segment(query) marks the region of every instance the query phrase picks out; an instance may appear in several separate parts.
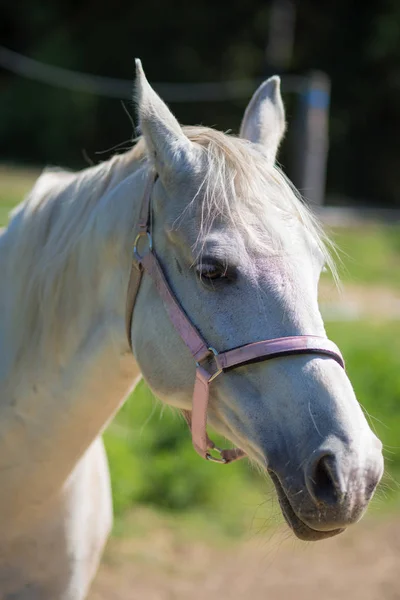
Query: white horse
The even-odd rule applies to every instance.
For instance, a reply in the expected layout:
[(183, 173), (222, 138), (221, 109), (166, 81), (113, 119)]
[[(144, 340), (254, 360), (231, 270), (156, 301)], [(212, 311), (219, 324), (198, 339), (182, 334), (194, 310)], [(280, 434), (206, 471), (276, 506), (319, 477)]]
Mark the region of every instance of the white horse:
[[(323, 264), (330, 260), (316, 224), (274, 162), (285, 124), (278, 77), (270, 79), (257, 90), (246, 111), (238, 138), (202, 127), (183, 128), (148, 84), (139, 63), (136, 89), (138, 110), (143, 138), (130, 152), (78, 173), (45, 171), (25, 201), (13, 212), (12, 220), (0, 239), (0, 599), (5, 600), (81, 600), (86, 596), (111, 527), (112, 513), (108, 467), (100, 435), (141, 375), (161, 401), (190, 412), (196, 364), (169, 319), (151, 278), (144, 272), (128, 341), (125, 331), (125, 306), (134, 235), (149, 170), (159, 174), (151, 193), (153, 237), (157, 255), (172, 289), (192, 322), (212, 346), (222, 350), (265, 339), (301, 335), (326, 336), (317, 303), (317, 284)], [(325, 354), (292, 355), (240, 367), (224, 374), (211, 384), (208, 416), (211, 424), (271, 474), (287, 523), (301, 539), (321, 539), (338, 533), (361, 517), (383, 472), (381, 445), (369, 428), (343, 368)]]

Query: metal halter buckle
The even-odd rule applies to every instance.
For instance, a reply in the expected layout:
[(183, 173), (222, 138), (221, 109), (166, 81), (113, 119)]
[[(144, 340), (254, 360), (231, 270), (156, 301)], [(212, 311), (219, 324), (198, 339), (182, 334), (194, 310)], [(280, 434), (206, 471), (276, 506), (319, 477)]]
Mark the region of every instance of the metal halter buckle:
[[(208, 383), (210, 383), (223, 372), (223, 369), (221, 368), (217, 368), (216, 372), (211, 375), (209, 381), (208, 379)], [(218, 356), (218, 352), (215, 348), (211, 347), (208, 347), (208, 351), (212, 354), (214, 358), (217, 356)], [(196, 365), (197, 367), (201, 366), (200, 363), (201, 362), (196, 362)], [(203, 359), (204, 360), (208, 359), (207, 358)]]
[[(153, 248), (153, 243), (151, 234), (147, 231), (143, 231), (139, 232), (135, 239), (134, 244), (133, 253), (134, 257), (139, 262), (143, 259), (145, 255), (151, 252)], [(144, 254), (139, 254), (138, 249), (138, 245), (140, 238), (144, 237), (145, 236), (146, 236), (148, 241), (148, 247)]]

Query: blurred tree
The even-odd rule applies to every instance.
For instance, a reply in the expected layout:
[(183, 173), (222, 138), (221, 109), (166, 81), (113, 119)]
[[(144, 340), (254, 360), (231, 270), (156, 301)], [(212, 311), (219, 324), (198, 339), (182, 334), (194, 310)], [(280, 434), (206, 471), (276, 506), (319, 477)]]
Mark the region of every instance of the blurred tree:
[[(47, 63), (84, 72), (127, 79), (133, 75), (133, 57), (141, 56), (150, 81), (192, 82), (215, 81), (263, 76), (269, 73), (265, 63), (268, 26), (272, 2), (259, 0), (210, 2), (198, 0), (188, 3), (181, 0), (165, 3), (154, 0), (138, 3), (128, 3), (120, 0), (113, 3), (67, 0), (60, 3), (25, 0), (13, 4), (2, 0), (0, 7), (0, 38), (4, 46)], [(341, 196), (351, 196), (355, 202), (371, 202), (392, 205), (400, 204), (400, 169), (396, 168), (400, 153), (396, 133), (400, 119), (400, 4), (395, 0), (366, 0), (362, 3), (303, 0), (297, 3), (294, 48), (291, 72), (301, 73), (313, 68), (326, 71), (332, 80), (331, 145), (328, 173), (328, 192)], [(132, 136), (132, 127), (118, 100), (62, 90), (23, 79), (2, 70), (0, 74), (0, 141), (0, 160), (57, 164), (75, 167), (85, 166), (84, 150), (94, 162), (107, 158), (108, 154), (95, 154)], [(174, 103), (172, 108), (183, 123), (205, 123), (223, 129), (238, 129), (245, 102), (238, 100), (230, 102)], [(289, 100), (288, 119), (293, 115), (293, 99)], [(133, 112), (132, 104), (128, 102), (128, 111)], [(286, 163), (285, 147), (281, 156)]]

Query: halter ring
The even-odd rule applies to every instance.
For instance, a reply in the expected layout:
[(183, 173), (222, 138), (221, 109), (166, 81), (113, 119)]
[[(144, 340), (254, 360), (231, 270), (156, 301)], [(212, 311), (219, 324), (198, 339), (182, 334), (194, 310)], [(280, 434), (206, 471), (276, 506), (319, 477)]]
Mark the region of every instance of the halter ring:
[[(133, 254), (137, 261), (139, 262), (143, 259), (145, 255), (151, 252), (152, 252), (153, 247), (153, 243), (151, 234), (147, 231), (142, 231), (140, 232), (139, 232), (135, 239), (134, 243)], [(140, 238), (146, 236), (147, 238), (148, 243), (148, 247), (144, 254), (140, 255), (138, 251), (138, 245)]]
[[(209, 462), (212, 462), (220, 464), (226, 464), (227, 460), (224, 458), (215, 457), (209, 452), (208, 451), (205, 457)], [(223, 451), (222, 449), (215, 446), (211, 449), (221, 455)]]

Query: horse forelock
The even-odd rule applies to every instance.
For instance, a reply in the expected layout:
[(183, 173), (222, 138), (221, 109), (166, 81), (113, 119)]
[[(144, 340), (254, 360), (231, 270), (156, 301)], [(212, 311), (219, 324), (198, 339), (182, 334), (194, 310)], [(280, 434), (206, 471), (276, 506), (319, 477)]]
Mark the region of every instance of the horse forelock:
[(290, 235), (306, 234), (318, 248), (336, 280), (337, 273), (332, 255), (334, 246), (298, 192), (278, 166), (270, 164), (262, 147), (254, 145), (246, 140), (205, 127), (187, 127), (183, 129), (190, 140), (202, 147), (206, 163), (204, 175), (197, 192), (185, 210), (193, 205), (200, 204), (198, 214), (200, 215), (196, 247), (200, 254), (207, 235), (211, 230), (216, 219), (221, 219), (240, 234), (244, 241), (243, 248), (253, 247), (261, 254), (281, 252), (288, 237), (287, 222), (298, 226), (291, 228)]

